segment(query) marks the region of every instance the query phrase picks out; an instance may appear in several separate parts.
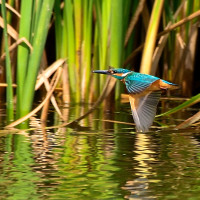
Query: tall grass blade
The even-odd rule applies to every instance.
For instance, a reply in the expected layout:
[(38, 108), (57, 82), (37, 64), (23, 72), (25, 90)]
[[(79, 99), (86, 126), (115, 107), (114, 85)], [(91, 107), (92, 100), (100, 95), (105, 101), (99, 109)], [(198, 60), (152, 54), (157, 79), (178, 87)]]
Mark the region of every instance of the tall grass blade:
[(142, 57), (141, 65), (140, 69), (140, 73), (150, 74), (152, 62), (152, 58), (155, 45), (158, 28), (160, 21), (161, 14), (164, 1), (165, 0), (158, 0), (154, 1), (154, 4), (150, 20), (147, 33), (146, 35), (145, 44)]
[[(109, 61), (109, 65), (116, 68), (120, 67), (122, 65), (123, 51), (124, 40), (123, 27), (123, 0), (118, 0), (116, 1), (112, 1), (111, 8), (111, 15), (110, 34), (110, 44)], [(119, 84), (118, 87), (116, 90), (116, 98), (118, 99), (120, 96), (120, 88)]]
[[(25, 79), (27, 71), (27, 66), (30, 50), (28, 46), (22, 43), (18, 46), (17, 57), (17, 86), (18, 84), (17, 91), (17, 111), (20, 112), (21, 108), (23, 105), (23, 92)], [(21, 3), (21, 12), (20, 10), (21, 15), (20, 22), (19, 33), (19, 37), (22, 38), (23, 37), (30, 41), (31, 28), (32, 12), (32, 8), (33, 0), (28, 1), (26, 0), (22, 0)], [(19, 114), (18, 112), (17, 116)]]
[[(81, 0), (74, 0), (74, 15), (75, 33), (75, 45), (76, 63), (76, 74), (79, 74), (81, 69), (81, 48), (83, 33), (83, 18), (82, 20), (83, 12), (83, 4), (85, 1), (84, 2)], [(80, 81), (79, 82), (79, 87), (80, 85)], [(77, 79), (79, 80), (81, 79)]]
[(80, 101), (82, 90), (80, 90), (81, 86), (81, 49), (83, 33), (83, 17), (82, 17), (84, 12), (83, 11), (83, 6), (86, 1), (79, 0), (75, 0), (73, 1), (74, 5), (74, 16), (75, 38), (75, 66), (76, 66), (74, 70), (75, 70), (76, 76), (76, 81), (77, 79), (76, 85), (77, 85), (76, 89), (78, 90), (76, 95), (77, 101)]
[(91, 73), (91, 55), (92, 47), (91, 49), (92, 43), (92, 14), (93, 0), (84, 0), (83, 6), (84, 12), (83, 32), (83, 50), (82, 55), (83, 57), (82, 62), (83, 60), (82, 67), (82, 85), (81, 89), (82, 93), (82, 97), (81, 100), (83, 101), (88, 100), (89, 96), (89, 89)]
[(109, 61), (109, 65), (117, 68), (118, 66), (119, 68), (122, 63), (122, 56), (123, 50), (122, 52), (123, 42), (122, 38), (123, 34), (123, 25), (122, 21), (123, 5), (123, 1), (121, 0), (116, 0), (118, 1), (113, 1), (111, 5), (111, 23), (110, 30), (111, 34), (110, 39), (110, 51), (109, 55), (110, 55)]
[(2, 0), (1, 9), (2, 14), (4, 23), (4, 27), (3, 31), (5, 47), (6, 57), (6, 80), (7, 84), (6, 93), (7, 113), (7, 120), (9, 121), (13, 120), (14, 116), (13, 103), (13, 94), (12, 83), (12, 79), (11, 62), (9, 52), (8, 38), (7, 29), (6, 9), (5, 4), (5, 0)]
[(159, 115), (156, 115), (156, 117), (159, 117), (172, 114), (181, 110), (188, 107), (193, 105), (199, 102), (200, 102), (200, 94), (199, 94), (195, 96), (194, 96), (190, 99), (178, 106), (166, 112)]
[[(194, 5), (194, 1), (187, 1), (186, 16), (188, 16), (192, 13)], [(185, 38), (187, 42), (189, 34), (190, 28), (190, 24), (192, 23), (188, 22), (189, 23), (186, 23), (185, 33), (186, 31), (185, 36)]]
[(67, 54), (63, 55), (69, 60), (67, 60), (68, 64), (68, 71), (69, 79), (70, 93), (71, 97), (75, 102), (76, 100), (76, 94), (78, 97), (79, 91), (80, 90), (77, 90), (76, 78), (76, 74), (75, 57), (75, 37), (74, 32), (75, 34), (74, 27), (73, 9), (73, 5), (71, 0), (65, 0), (64, 2), (65, 4), (63, 13), (64, 17), (64, 26), (66, 26), (66, 36), (64, 34), (63, 37), (66, 37), (67, 42), (66, 45), (67, 45), (67, 49), (64, 51), (67, 51)]
[[(106, 69), (108, 66), (109, 65), (108, 60), (108, 52), (109, 40), (110, 26), (111, 8), (111, 0), (106, 1), (104, 0), (103, 0), (101, 4), (101, 18), (100, 18), (98, 23), (99, 23), (100, 30), (99, 31), (99, 68), (102, 69)], [(107, 77), (100, 76), (100, 90), (102, 90), (105, 82), (105, 78)]]
[(56, 57), (58, 60), (61, 56), (62, 46), (62, 15), (60, 5), (61, 7), (60, 3), (61, 4), (60, 0), (56, 0), (55, 3), (54, 8), (55, 16), (54, 14), (55, 18), (55, 33), (56, 49)]
[(24, 103), (20, 113), (21, 115), (22, 116), (26, 114), (31, 110), (34, 94), (34, 90), (37, 76), (43, 51), (46, 40), (48, 30), (49, 26), (49, 22), (51, 17), (51, 12), (53, 8), (54, 2), (54, 0), (44, 0), (42, 3), (42, 7), (40, 13), (40, 17), (37, 23), (37, 28), (36, 26), (35, 34), (33, 40), (33, 50), (29, 58), (27, 74), (25, 81), (25, 83), (23, 93), (23, 101)]

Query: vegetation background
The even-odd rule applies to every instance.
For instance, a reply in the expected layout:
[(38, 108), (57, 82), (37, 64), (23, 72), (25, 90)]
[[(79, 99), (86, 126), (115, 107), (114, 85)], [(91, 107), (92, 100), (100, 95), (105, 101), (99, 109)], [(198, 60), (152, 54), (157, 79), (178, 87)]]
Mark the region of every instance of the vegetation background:
[[(158, 0), (152, 1), (136, 0), (30, 0), (1, 0), (0, 35), (1, 72), (0, 77), (1, 86), (0, 91), (0, 96), (3, 102), (6, 93), (7, 116), (9, 121), (20, 118), (26, 115), (32, 110), (35, 94), (39, 94), (38, 90), (42, 91), (43, 102), (36, 108), (35, 112), (41, 109), (48, 110), (49, 100), (53, 104), (56, 110), (62, 118), (55, 96), (62, 97), (63, 102), (68, 103), (80, 102), (89, 103), (95, 102), (99, 98), (106, 99), (105, 107), (109, 107), (114, 99), (120, 99), (121, 93), (125, 92), (123, 87), (114, 80), (106, 80), (106, 76), (98, 76), (91, 73), (94, 69), (106, 69), (110, 66), (117, 68), (122, 67), (141, 72), (154, 75), (180, 85), (181, 89), (175, 96), (193, 97), (183, 105), (170, 112), (174, 112), (200, 101), (199, 54), (200, 34), (199, 29), (200, 17), (200, 2), (196, 0)], [(14, 105), (16, 105), (16, 116), (14, 116)], [(195, 121), (200, 118), (200, 114), (195, 117)], [(103, 89), (108, 81), (107, 88)]]

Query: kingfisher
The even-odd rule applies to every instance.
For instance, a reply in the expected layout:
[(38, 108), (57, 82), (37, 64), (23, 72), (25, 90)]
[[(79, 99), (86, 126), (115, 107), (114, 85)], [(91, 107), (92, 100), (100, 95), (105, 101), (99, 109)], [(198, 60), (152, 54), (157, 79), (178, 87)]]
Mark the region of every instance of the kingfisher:
[(129, 95), (129, 99), (132, 113), (133, 119), (136, 125), (136, 130), (140, 132), (147, 132), (152, 124), (154, 120), (156, 114), (157, 106), (163, 90), (167, 90), (178, 89), (178, 85), (148, 74), (144, 74), (133, 71), (127, 69), (119, 68), (114, 69), (110, 68), (109, 70), (96, 70), (92, 72), (95, 73), (110, 75), (115, 78), (121, 81), (125, 84), (127, 91)]

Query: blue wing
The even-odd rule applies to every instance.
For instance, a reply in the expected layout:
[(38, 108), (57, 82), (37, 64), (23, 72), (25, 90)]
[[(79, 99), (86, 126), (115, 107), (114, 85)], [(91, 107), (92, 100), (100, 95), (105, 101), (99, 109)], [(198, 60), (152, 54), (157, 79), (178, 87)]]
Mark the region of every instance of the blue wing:
[(133, 94), (137, 94), (142, 92), (146, 89), (154, 82), (160, 78), (158, 78), (150, 75), (142, 74), (134, 72), (134, 74), (132, 74), (128, 75), (125, 79), (125, 83), (128, 93)]
[(132, 113), (134, 121), (135, 122), (137, 131), (146, 132), (152, 124), (154, 120), (154, 118), (156, 114), (157, 106), (161, 95), (161, 91), (150, 91), (144, 95), (138, 95), (130, 94), (129, 97)]

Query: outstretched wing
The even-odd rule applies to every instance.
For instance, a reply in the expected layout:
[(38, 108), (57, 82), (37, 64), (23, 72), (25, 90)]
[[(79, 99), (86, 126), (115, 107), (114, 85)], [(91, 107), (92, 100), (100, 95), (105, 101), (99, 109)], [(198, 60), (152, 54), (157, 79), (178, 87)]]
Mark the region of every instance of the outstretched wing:
[(157, 106), (161, 95), (161, 91), (150, 91), (142, 95), (136, 94), (129, 94), (129, 98), (132, 112), (133, 118), (135, 122), (137, 131), (144, 132), (148, 131), (149, 128), (152, 124), (154, 120), (154, 118), (156, 114)]
[(133, 74), (127, 75), (127, 77), (125, 79), (125, 83), (128, 93), (133, 94), (137, 94), (142, 92), (146, 90), (147, 88), (151, 86), (151, 84), (160, 79), (156, 77), (150, 75), (137, 73), (136, 72)]
[(126, 86), (128, 93), (135, 94), (141, 93), (142, 92), (149, 87), (151, 83), (138, 80), (133, 80), (135, 81), (131, 80), (133, 81), (125, 81)]

